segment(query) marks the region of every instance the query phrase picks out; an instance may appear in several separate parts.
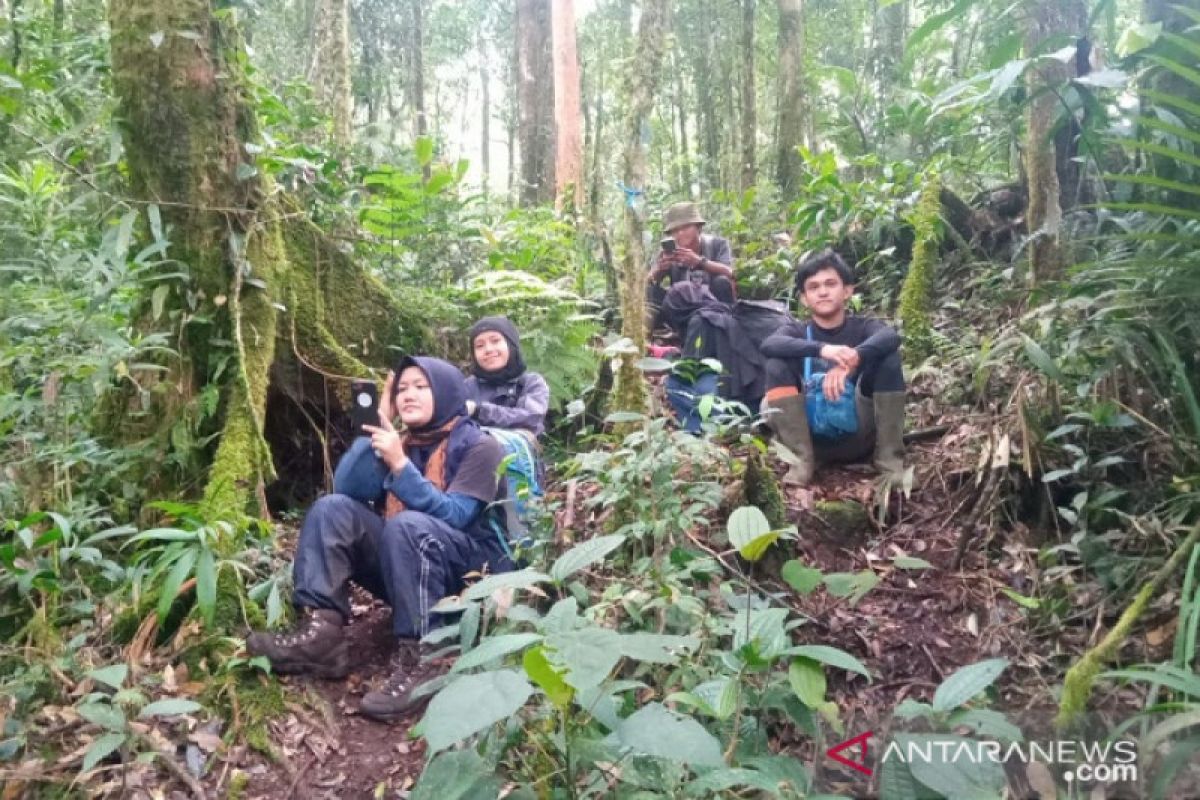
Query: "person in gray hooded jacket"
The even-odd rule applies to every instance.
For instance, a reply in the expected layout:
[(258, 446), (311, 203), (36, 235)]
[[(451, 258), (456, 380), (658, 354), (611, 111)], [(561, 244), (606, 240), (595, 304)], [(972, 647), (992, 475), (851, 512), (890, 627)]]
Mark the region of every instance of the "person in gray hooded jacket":
[(527, 369), (522, 356), (518, 329), (504, 316), (482, 318), (470, 330), (472, 353), (471, 376), (467, 380), (469, 413), (502, 445), (506, 456), (512, 456), (506, 469), (507, 529), (514, 541), (522, 541), (527, 530), (526, 499), (543, 495), (544, 467), (539, 457), (538, 439), (544, 432), (550, 397), (549, 387), (542, 376)]
[(527, 432), (534, 443), (544, 432), (550, 397), (549, 387), (542, 376), (527, 369), (521, 353), (519, 333), (511, 321), (502, 316), (482, 318), (469, 329), (472, 352), (471, 376), (467, 378), (468, 408), (473, 418), (485, 427)]

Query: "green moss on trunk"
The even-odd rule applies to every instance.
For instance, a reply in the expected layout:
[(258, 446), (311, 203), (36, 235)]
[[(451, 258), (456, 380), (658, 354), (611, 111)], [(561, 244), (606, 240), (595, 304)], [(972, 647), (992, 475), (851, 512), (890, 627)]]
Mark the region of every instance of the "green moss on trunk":
[(918, 363), (930, 354), (932, 347), (932, 329), (930, 319), (933, 285), (941, 238), (941, 180), (935, 172), (925, 178), (919, 199), (912, 218), (915, 239), (910, 266), (901, 291), (899, 313), (905, 340), (904, 357), (911, 363)]

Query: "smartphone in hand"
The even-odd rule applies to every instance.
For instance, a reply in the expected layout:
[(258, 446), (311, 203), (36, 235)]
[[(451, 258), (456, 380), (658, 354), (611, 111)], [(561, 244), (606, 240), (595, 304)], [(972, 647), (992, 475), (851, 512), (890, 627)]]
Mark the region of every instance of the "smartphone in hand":
[(660, 244), (663, 252), (669, 254), (673, 254), (676, 249), (676, 243), (674, 239), (670, 237), (668, 237), (661, 240)]
[(378, 389), (374, 381), (363, 381), (351, 382), (351, 419), (355, 435), (366, 435), (361, 426), (366, 425), (380, 426)]

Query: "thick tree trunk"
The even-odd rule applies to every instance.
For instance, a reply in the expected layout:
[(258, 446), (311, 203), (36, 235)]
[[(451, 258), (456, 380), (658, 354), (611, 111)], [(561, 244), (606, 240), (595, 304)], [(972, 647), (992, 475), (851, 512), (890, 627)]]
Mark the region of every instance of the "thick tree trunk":
[(777, 166), (777, 182), (786, 199), (792, 197), (801, 173), (803, 161), (798, 150), (805, 142), (805, 106), (803, 74), (804, 42), (802, 0), (778, 0), (779, 22), (778, 117)]
[[(1060, 240), (1062, 215), (1055, 149), (1052, 131), (1058, 105), (1056, 92), (1065, 82), (1068, 75), (1066, 66), (1054, 59), (1040, 59), (1027, 72), (1027, 84), (1031, 99), (1026, 116), (1027, 130), (1025, 165), (1029, 190), (1026, 220), (1030, 238), (1029, 246), (1030, 284), (1038, 284), (1060, 278), (1065, 270), (1065, 258)], [(1041, 0), (1029, 8), (1025, 34), (1025, 47), (1027, 56), (1038, 55), (1044, 42), (1062, 31), (1062, 18), (1056, 3), (1051, 0)]]
[(521, 167), (520, 204), (530, 206), (553, 201), (555, 192), (555, 149), (552, 41), (552, 0), (517, 0), (516, 13), (518, 72), (518, 132)]
[(580, 127), (581, 104), (580, 95), (580, 74), (576, 43), (576, 25), (573, 0), (554, 0), (552, 16), (553, 42), (553, 80), (554, 126), (556, 135), (555, 158), (555, 202), (560, 209), (568, 205), (578, 210), (583, 205), (583, 139)]
[(418, 346), (429, 339), (424, 322), (332, 244), (257, 172), (243, 145), (260, 139), (241, 67), (240, 42), (231, 16), (215, 19), (209, 0), (111, 0), (110, 11), (113, 86), (117, 97), (133, 194), (157, 205), (171, 239), (170, 255), (188, 271), (187, 283), (167, 296), (165, 306), (181, 324), (166, 376), (151, 372), (136, 377), (145, 388), (158, 379), (155, 408), (139, 416), (126, 408), (114, 408), (111, 416), (116, 427), (164, 435), (189, 412), (208, 385), (215, 386), (221, 400), (218, 442), (203, 495), (206, 512), (212, 519), (232, 518), (261, 502), (263, 484), (274, 475), (270, 448), (262, 436), (267, 394), (273, 369), (292, 367), (298, 362), (339, 375), (367, 375), (366, 367), (339, 342), (364, 343), (363, 355), (377, 359), (387, 354), (386, 344)]
[(319, 103), (330, 111), (333, 123), (332, 140), (340, 147), (349, 147), (352, 141), (353, 98), (351, 91), (351, 69), (348, 0), (319, 0), (314, 31), (313, 57), (308, 75)]
[[(649, 122), (659, 87), (669, 20), (669, 0), (646, 0), (642, 5), (636, 51), (638, 57), (630, 63), (626, 91), (630, 103), (624, 129), (624, 182), (626, 186), (645, 191), (647, 178), (646, 145), (641, 134)], [(646, 351), (645, 293), (646, 289), (646, 256), (643, 245), (643, 223), (639, 209), (627, 203), (624, 208), (625, 246), (621, 269), (622, 317), (622, 334), (632, 342), (638, 357)], [(644, 411), (646, 397), (644, 380), (636, 365), (636, 358), (626, 354), (622, 359), (618, 389), (614, 396), (615, 410)]]
[(754, 186), (757, 179), (756, 155), (757, 133), (755, 62), (755, 29), (757, 0), (742, 0), (742, 89), (741, 142), (741, 187), (744, 191)]

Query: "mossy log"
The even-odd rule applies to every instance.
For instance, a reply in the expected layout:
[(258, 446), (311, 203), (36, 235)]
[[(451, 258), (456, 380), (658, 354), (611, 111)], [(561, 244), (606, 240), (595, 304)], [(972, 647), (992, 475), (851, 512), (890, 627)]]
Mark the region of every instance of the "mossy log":
[[(245, 57), (232, 12), (216, 15), (208, 0), (114, 0), (109, 5), (114, 89), (117, 96), (133, 193), (158, 209), (171, 245), (169, 255), (187, 269), (187, 284), (166, 297), (165, 316), (179, 321), (178, 352), (160, 365), (167, 368), (149, 409), (130, 414), (132, 397), (126, 396), (107, 413), (112, 426), (137, 436), (158, 434), (158, 441), (171, 442), (170, 431), (211, 381), (218, 384), (220, 403), (213, 427), (217, 443), (202, 495), (207, 518), (228, 520), (248, 511), (263, 514), (262, 487), (274, 474), (270, 448), (262, 436), (267, 394), (273, 371), (286, 364), (344, 377), (370, 375), (367, 363), (386, 364), (392, 347), (413, 351), (433, 339), (415, 304), (405, 304), (332, 242), (253, 163), (260, 136), (242, 66)], [(214, 363), (231, 341), (232, 355), (225, 370), (214, 369)], [(136, 375), (143, 388), (155, 378)]]

